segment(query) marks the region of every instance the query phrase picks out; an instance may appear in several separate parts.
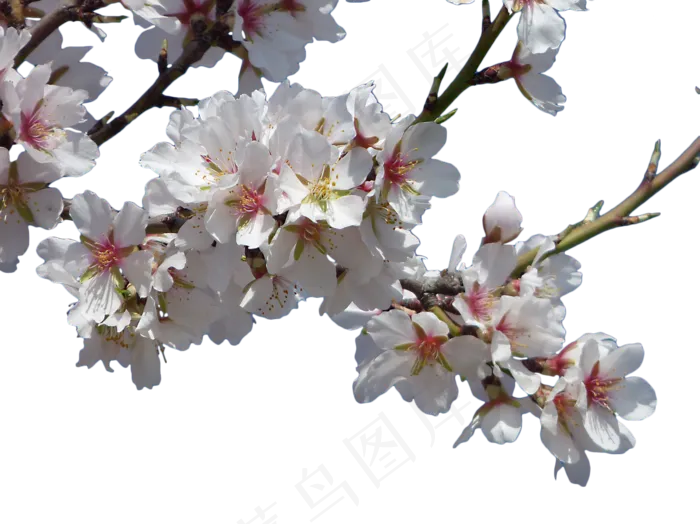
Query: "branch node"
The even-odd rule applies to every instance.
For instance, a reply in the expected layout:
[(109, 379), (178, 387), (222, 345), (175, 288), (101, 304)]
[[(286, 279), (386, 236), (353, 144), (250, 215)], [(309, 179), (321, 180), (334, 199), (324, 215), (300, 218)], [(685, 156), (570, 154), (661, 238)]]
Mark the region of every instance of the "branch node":
[(168, 68), (168, 40), (164, 39), (159, 53), (157, 62), (158, 70), (159, 74), (162, 74), (166, 72)]
[(491, 20), (490, 0), (482, 0), (482, 33), (487, 31), (491, 25), (492, 21)]

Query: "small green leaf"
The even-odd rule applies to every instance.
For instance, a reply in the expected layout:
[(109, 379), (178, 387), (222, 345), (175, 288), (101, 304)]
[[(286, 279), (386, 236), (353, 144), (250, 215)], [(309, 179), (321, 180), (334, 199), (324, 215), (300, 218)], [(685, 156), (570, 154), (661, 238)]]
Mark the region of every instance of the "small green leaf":
[(79, 280), (81, 284), (93, 278), (99, 274), (100, 273), (100, 269), (98, 266), (92, 265), (87, 268), (87, 270), (80, 276)]
[(294, 251), (294, 260), (297, 261), (299, 260), (303, 252), (305, 245), (305, 241), (301, 238), (297, 240)]

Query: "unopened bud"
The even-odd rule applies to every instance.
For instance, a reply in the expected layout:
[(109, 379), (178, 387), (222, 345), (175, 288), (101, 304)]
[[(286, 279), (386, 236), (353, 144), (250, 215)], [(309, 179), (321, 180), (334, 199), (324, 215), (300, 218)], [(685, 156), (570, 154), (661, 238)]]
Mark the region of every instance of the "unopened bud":
[(486, 211), (483, 217), (483, 224), (485, 235), (482, 243), (484, 244), (497, 242), (504, 243), (510, 242), (516, 238), (522, 230), (522, 216), (515, 206), (515, 201), (508, 193), (501, 191), (498, 194), (494, 202)]
[(662, 143), (660, 138), (657, 138), (651, 151), (651, 156), (649, 160), (649, 164), (647, 167), (646, 173), (644, 175), (647, 180), (651, 180), (656, 174), (656, 172), (659, 167), (659, 163), (661, 160), (661, 153)]

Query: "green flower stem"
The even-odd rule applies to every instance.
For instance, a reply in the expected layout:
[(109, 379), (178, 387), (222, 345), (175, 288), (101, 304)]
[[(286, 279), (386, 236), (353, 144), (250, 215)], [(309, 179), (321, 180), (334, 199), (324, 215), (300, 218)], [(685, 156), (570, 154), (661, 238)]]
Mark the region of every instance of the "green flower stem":
[(452, 336), (458, 336), (462, 334), (462, 330), (460, 326), (455, 323), (444, 310), (436, 306), (429, 309), (431, 313), (432, 312), (436, 317), (447, 325), (449, 329)]
[[(660, 215), (656, 213), (650, 213), (637, 216), (630, 216), (634, 211), (677, 178), (695, 168), (700, 162), (700, 137), (698, 137), (676, 160), (660, 173), (656, 174), (660, 155), (660, 143), (655, 147), (650, 166), (637, 189), (628, 197), (607, 213), (600, 215), (602, 201), (592, 208), (584, 220), (565, 229), (555, 240), (556, 248), (542, 258), (569, 250), (606, 231), (624, 226), (641, 223)], [(514, 278), (520, 277), (532, 263), (537, 253), (537, 248), (521, 255), (512, 274)]]
[(504, 6), (493, 21), (485, 27), (477, 44), (469, 59), (455, 78), (440, 96), (434, 97), (429, 97), (423, 110), (415, 122), (423, 122), (432, 121), (441, 116), (458, 97), (467, 89), (473, 85), (473, 79), (486, 55), (513, 15)]

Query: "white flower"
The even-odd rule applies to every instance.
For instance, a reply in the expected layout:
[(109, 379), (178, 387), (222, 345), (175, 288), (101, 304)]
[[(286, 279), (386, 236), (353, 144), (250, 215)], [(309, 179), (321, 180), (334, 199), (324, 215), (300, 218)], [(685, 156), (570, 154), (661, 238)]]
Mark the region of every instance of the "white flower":
[(65, 46), (60, 32), (54, 31), (29, 55), (28, 61), (34, 64), (50, 64), (54, 77), (53, 84), (86, 91), (88, 95), (84, 102), (94, 101), (110, 84), (112, 79), (103, 68), (90, 62), (82, 61), (92, 47), (75, 47)]
[(406, 117), (391, 130), (384, 145), (384, 149), (376, 156), (379, 163), (376, 181), (377, 192), (380, 202), (385, 201), (392, 205), (401, 220), (415, 224), (420, 223), (421, 216), (428, 206), (430, 196), (447, 197), (452, 195), (458, 191), (459, 173), (453, 165), (432, 158), (444, 146), (446, 139), (446, 131), (444, 127), (431, 122), (425, 122), (412, 125), (416, 117)]
[(549, 299), (555, 307), (560, 318), (564, 319), (565, 309), (560, 298), (579, 287), (582, 281), (581, 266), (579, 262), (569, 255), (561, 253), (550, 256), (542, 260), (544, 255), (555, 247), (550, 238), (543, 235), (536, 235), (524, 242), (518, 242), (515, 247), (518, 256), (534, 249), (538, 249), (537, 255), (529, 269), (523, 274), (521, 278), (514, 282), (519, 289), (520, 296), (525, 297), (532, 296)]
[(31, 33), (25, 29), (19, 30), (11, 27), (5, 28), (0, 26), (0, 83), (7, 81), (15, 82), (20, 79), (19, 74), (13, 69), (15, 57), (23, 47), (27, 44), (31, 37)]
[(449, 327), (432, 313), (424, 312), (411, 316), (400, 310), (391, 310), (373, 318), (367, 325), (367, 332), (379, 350), (377, 355), (371, 355), (358, 365), (359, 375), (354, 384), (355, 399), (359, 402), (370, 402), (398, 383), (405, 383), (405, 394), (415, 400), (417, 407), (426, 413), (434, 415), (447, 412), (458, 393), (455, 381), (456, 374), (466, 373), (471, 364), (470, 354), (485, 344), (474, 337), (459, 337), (448, 339)]
[(399, 281), (400, 276), (395, 267), (390, 263), (380, 260), (375, 257), (371, 266), (354, 269), (344, 268), (337, 276), (338, 283), (334, 293), (325, 298), (320, 308), (321, 314), (327, 314), (331, 316), (338, 315), (352, 304), (362, 310), (369, 311), (377, 309), (384, 310), (388, 309), (394, 301), (402, 300), (402, 291)]
[[(216, 2), (211, 0), (150, 0), (146, 3), (142, 0), (125, 0), (124, 5), (135, 13), (134, 22), (141, 26), (147, 26), (153, 24), (155, 27), (141, 33), (136, 43), (135, 51), (139, 58), (156, 60), (163, 41), (167, 39), (169, 50), (168, 57), (171, 62), (179, 56), (181, 51), (194, 36), (192, 22), (197, 21), (208, 27), (216, 21), (215, 12)], [(223, 49), (212, 46), (194, 66), (213, 67), (225, 54)]]
[(558, 12), (568, 10), (585, 10), (587, 0), (504, 0), (504, 4), (513, 12), (521, 11), (521, 17), (517, 28), (519, 40), (533, 53), (542, 53), (550, 49), (557, 49), (564, 39), (566, 26), (565, 22)]
[[(148, 298), (142, 317), (137, 327), (137, 331), (147, 337), (179, 350), (185, 350), (192, 344), (200, 344), (208, 327), (220, 317), (218, 297), (207, 288), (206, 268), (201, 255), (193, 250), (187, 253), (186, 264), (180, 268), (170, 267), (168, 272), (173, 282), (167, 290), (160, 292), (154, 289)], [(172, 257), (165, 257), (164, 264), (172, 265)]]
[(508, 64), (508, 68), (522, 94), (539, 109), (554, 116), (564, 109), (563, 105), (566, 101), (566, 97), (555, 80), (545, 74), (554, 64), (558, 50), (550, 49), (535, 55), (519, 43), (511, 60)]
[(494, 315), (490, 330), (502, 333), (507, 339), (513, 353), (518, 356), (531, 357), (544, 357), (553, 355), (563, 346), (565, 330), (550, 301), (545, 299), (501, 296), (497, 310)]
[(291, 147), (288, 165), (282, 166), (280, 177), (280, 187), (289, 197), (291, 204), (300, 206), (300, 213), (314, 221), (326, 220), (330, 226), (338, 229), (360, 225), (365, 206), (363, 197), (352, 193), (368, 176), (372, 167), (372, 160), (366, 149), (354, 148), (339, 159), (336, 148), (330, 145), (324, 137), (314, 132), (303, 131), (295, 140)]
[(499, 242), (504, 244), (510, 242), (516, 238), (522, 230), (522, 216), (516, 207), (514, 199), (507, 193), (501, 190), (498, 194), (493, 204), (485, 212), (483, 218), (483, 226), (485, 234), (484, 243)]
[(96, 322), (102, 322), (105, 316), (113, 315), (122, 305), (122, 296), (119, 292), (125, 288), (124, 276), (133, 285), (140, 296), (145, 297), (150, 289), (153, 255), (148, 251), (141, 251), (138, 247), (145, 239), (145, 230), (148, 218), (146, 212), (131, 202), (127, 202), (119, 213), (115, 216), (108, 202), (91, 192), (87, 191), (74, 197), (70, 210), (70, 215), (81, 234), (81, 241), (73, 244), (67, 253), (67, 268), (81, 281), (80, 299), (84, 306), (84, 314)]
[(393, 262), (404, 262), (413, 257), (420, 243), (419, 239), (410, 231), (414, 225), (402, 221), (395, 210), (387, 203), (380, 203), (370, 197), (365, 211), (363, 221), (360, 228), (363, 240), (368, 247), (386, 260)]
[(16, 85), (9, 83), (5, 84), (3, 112), (14, 126), (18, 141), (35, 160), (42, 163), (55, 163), (62, 174), (70, 176), (79, 176), (88, 172), (95, 164), (95, 159), (100, 155), (97, 146), (86, 134), (68, 129), (84, 120), (85, 109), (81, 104), (88, 96), (87, 92), (48, 84), (51, 74), (51, 65), (42, 65), (34, 68), (26, 79), (19, 80)]
[(264, 73), (265, 77), (275, 82), (280, 82), (297, 71), (300, 63), (305, 57), (305, 46), (315, 39), (336, 42), (344, 37), (345, 33), (332, 18), (331, 13), (337, 4), (337, 0), (235, 0), (230, 10), (234, 20), (233, 37), (236, 41), (241, 41), (247, 50), (250, 62)]
[(240, 304), (242, 308), (251, 313), (270, 319), (277, 319), (287, 315), (298, 306), (298, 302), (302, 299), (301, 289), (283, 270), (279, 275), (264, 274), (248, 285), (243, 292), (243, 297)]
[(499, 444), (511, 443), (516, 441), (522, 429), (522, 422), (523, 408), (519, 401), (513, 398), (504, 390), (500, 388), (495, 388), (499, 394), (484, 404), (477, 410), (470, 423), (463, 431), (453, 445), (454, 448), (470, 440), (476, 429), (481, 429), (488, 442)]
[(272, 166), (272, 161), (268, 148), (258, 142), (251, 142), (245, 148), (240, 168), (237, 174), (237, 183), (229, 189), (221, 189), (215, 193), (205, 215), (206, 228), (217, 241), (225, 243), (229, 241), (234, 233), (237, 244), (257, 248), (268, 239), (276, 224), (274, 216), (278, 211), (278, 181), (276, 176), (268, 176)]
[(59, 190), (48, 186), (60, 177), (60, 173), (48, 166), (35, 162), (25, 153), (21, 154), (16, 162), (10, 163), (8, 150), (0, 147), (0, 270), (7, 272), (15, 271), (19, 257), (25, 253), (29, 244), (29, 225), (46, 229), (51, 229), (58, 223), (63, 209), (63, 200)]
[(461, 315), (463, 320), (466, 324), (483, 328), (490, 325), (499, 302), (500, 293), (496, 293), (499, 288), (504, 285), (517, 263), (517, 258), (514, 247), (498, 243), (482, 245), (474, 256), (472, 266), (462, 271), (462, 279), (465, 291), (456, 297), (454, 305)]

